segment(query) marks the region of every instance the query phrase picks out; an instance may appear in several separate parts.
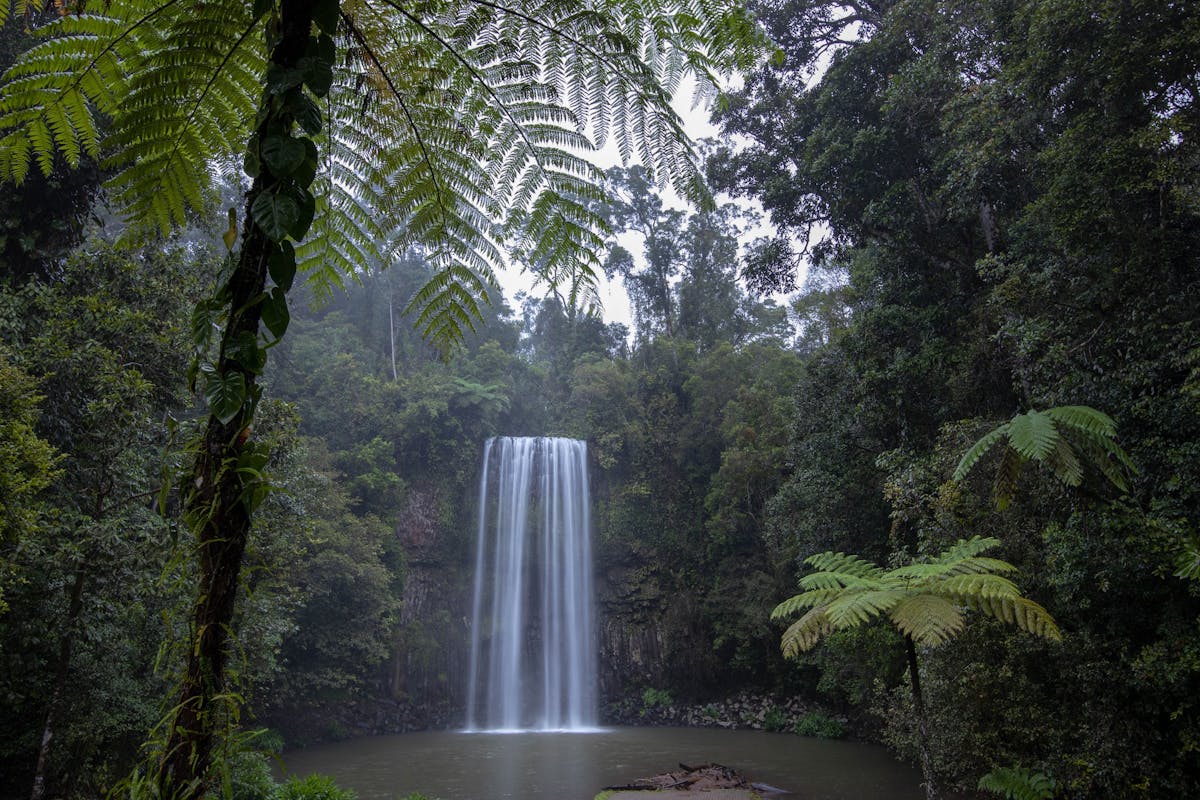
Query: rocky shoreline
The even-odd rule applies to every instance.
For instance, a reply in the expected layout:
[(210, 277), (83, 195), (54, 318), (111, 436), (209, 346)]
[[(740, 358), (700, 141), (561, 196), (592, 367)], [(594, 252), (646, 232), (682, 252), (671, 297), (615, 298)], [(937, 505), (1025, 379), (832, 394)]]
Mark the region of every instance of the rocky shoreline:
[[(853, 720), (810, 701), (744, 692), (722, 699), (701, 703), (677, 703), (665, 691), (647, 690), (639, 697), (627, 697), (607, 703), (601, 709), (601, 724), (608, 726), (671, 726), (761, 730), (827, 738), (862, 738)], [(461, 710), (445, 705), (418, 704), (388, 699), (362, 699), (321, 705), (276, 716), (267, 716), (258, 722), (281, 732), (289, 748), (358, 737), (455, 728), (461, 724)]]
[(851, 735), (854, 726), (848, 717), (830, 712), (828, 708), (794, 697), (784, 698), (748, 692), (742, 692), (725, 699), (703, 703), (675, 703), (666, 692), (648, 690), (639, 698), (626, 698), (607, 704), (602, 710), (602, 723), (610, 725), (703, 727), (734, 729), (748, 729), (793, 733), (824, 738), (843, 738)]

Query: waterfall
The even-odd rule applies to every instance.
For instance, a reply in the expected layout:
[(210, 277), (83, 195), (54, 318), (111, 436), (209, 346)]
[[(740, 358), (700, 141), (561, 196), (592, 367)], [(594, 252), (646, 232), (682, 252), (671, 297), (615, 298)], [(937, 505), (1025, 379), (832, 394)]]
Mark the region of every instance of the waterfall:
[(498, 437), (485, 444), (479, 491), (479, 519), (476, 547), (467, 710), (467, 730), (578, 730), (596, 727), (596, 654), (592, 602), (592, 564), (586, 443), (564, 438)]

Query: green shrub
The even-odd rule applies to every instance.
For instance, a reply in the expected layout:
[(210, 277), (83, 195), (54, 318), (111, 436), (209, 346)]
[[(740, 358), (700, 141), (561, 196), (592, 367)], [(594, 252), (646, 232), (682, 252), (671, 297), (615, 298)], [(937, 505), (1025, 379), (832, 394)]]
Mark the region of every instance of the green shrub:
[(281, 753), (285, 745), (285, 741), (282, 733), (276, 730), (265, 728), (254, 732), (249, 742), (253, 748), (263, 753), (270, 755), (277, 755)]
[(278, 795), (278, 788), (272, 776), (268, 757), (260, 752), (247, 750), (235, 753), (224, 767), (228, 770), (228, 786), (226, 792), (230, 800), (275, 800)]
[(845, 725), (840, 721), (819, 712), (808, 712), (793, 726), (793, 732), (799, 735), (827, 739), (836, 739), (844, 737), (846, 733)]
[(642, 708), (639, 714), (644, 717), (654, 708), (668, 708), (672, 703), (672, 697), (669, 691), (660, 689), (650, 688), (646, 688), (642, 694)]
[(354, 792), (340, 788), (335, 783), (332, 778), (324, 775), (314, 774), (302, 779), (292, 778), (280, 788), (279, 800), (357, 800)]
[(784, 731), (787, 727), (787, 718), (784, 712), (775, 706), (768, 710), (764, 716), (762, 724), (763, 728), (770, 732), (779, 732)]

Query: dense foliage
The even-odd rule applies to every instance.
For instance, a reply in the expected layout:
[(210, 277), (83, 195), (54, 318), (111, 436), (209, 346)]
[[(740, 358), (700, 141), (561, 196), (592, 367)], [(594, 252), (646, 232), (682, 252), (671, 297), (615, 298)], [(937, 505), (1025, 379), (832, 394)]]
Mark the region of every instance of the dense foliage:
[[(754, 75), (721, 114), (727, 131), (750, 137), (753, 146), (713, 161), (717, 176), (729, 189), (760, 197), (786, 237), (760, 252), (759, 275), (776, 275), (810, 231), (822, 239), (808, 253), (822, 273), (837, 275), (838, 328), (811, 354), (797, 390), (799, 419), (791, 447), (796, 470), (771, 504), (771, 529), (803, 553), (833, 549), (879, 557), (920, 557), (970, 534), (996, 535), (1024, 577), (1023, 586), (1059, 620), (1065, 640), (1058, 646), (1017, 639), (992, 626), (979, 626), (925, 660), (939, 770), (970, 786), (992, 766), (1020, 764), (1054, 774), (1067, 797), (1147, 797), (1195, 794), (1200, 775), (1196, 754), (1197, 602), (1195, 586), (1173, 576), (1175, 557), (1197, 520), (1196, 476), (1197, 226), (1197, 8), (1189, 3), (1027, 1), (835, 3), (784, 0), (760, 4), (759, 13), (783, 48), (782, 59)], [(986, 458), (963, 483), (946, 482), (961, 456), (981, 434), (1032, 410), (1083, 404), (1109, 412), (1138, 473), (1109, 460), (1079, 476), (1079, 490), (1063, 490), (1045, 470), (1025, 471), (1001, 514), (989, 503), (989, 488), (1002, 464)], [(902, 695), (883, 702), (890, 740), (905, 748), (913, 744)]]
[[(263, 458), (247, 466), (275, 489), (260, 496), (242, 569), (229, 670), (245, 711), (225, 720), (217, 760), (245, 796), (336, 791), (320, 782), (278, 791), (271, 783), (251, 729), (268, 724), (290, 743), (461, 721), (475, 491), (482, 441), (496, 434), (584, 437), (592, 459), (605, 701), (646, 706), (715, 699), (736, 689), (796, 693), (821, 702), (913, 758), (923, 737), (939, 783), (1015, 796), (1186, 798), (1200, 792), (1200, 582), (1195, 580), (1200, 509), (1200, 149), (1200, 10), (1188, 3), (1037, 0), (823, 2), (768, 0), (755, 9), (781, 51), (719, 105), (718, 121), (743, 143), (709, 159), (714, 184), (762, 203), (781, 235), (749, 244), (754, 214), (729, 203), (692, 212), (672, 208), (638, 166), (609, 172), (608, 198), (588, 193), (586, 213), (612, 230), (591, 255), (632, 298), (633, 329), (602, 323), (578, 280), (481, 308), (476, 333), (449, 362), (402, 315), (442, 263), (426, 246), (391, 240), (387, 259), (358, 258), (345, 293), (296, 281), (288, 329), (265, 365), (249, 352), (262, 393), (252, 428), (238, 428)], [(220, 293), (225, 249), (206, 231), (138, 248), (82, 226), (99, 174), (67, 174), (50, 162), (50, 177), (0, 201), (0, 517), (0, 796), (91, 796), (128, 774), (174, 701), (163, 702), (188, 645), (186, 616), (197, 568), (180, 520), (188, 450), (207, 413), (185, 377), (221, 315), (195, 303)], [(1053, 617), (1061, 642), (1033, 637), (960, 607), (1013, 602), (1013, 585), (1000, 576), (953, 581), (949, 600), (909, 580), (939, 574), (956, 542), (986, 542), (1019, 584), (1040, 629)], [(769, 611), (798, 588), (844, 592), (845, 622), (792, 631), (789, 643), (823, 645), (785, 661)], [(801, 264), (804, 278), (785, 309), (765, 299), (764, 289), (795, 290)], [(9, 19), (1, 44), (14, 52), (30, 44)], [(868, 587), (838, 551), (875, 564)], [(888, 612), (901, 628), (852, 624)]]

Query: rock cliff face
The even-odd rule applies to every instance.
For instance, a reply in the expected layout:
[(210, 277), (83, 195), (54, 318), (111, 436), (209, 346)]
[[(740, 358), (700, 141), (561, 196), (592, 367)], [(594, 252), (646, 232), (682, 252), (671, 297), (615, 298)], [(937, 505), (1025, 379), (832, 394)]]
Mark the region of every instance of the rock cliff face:
[(599, 637), (601, 707), (623, 698), (638, 695), (646, 688), (668, 688), (684, 697), (702, 693), (715, 678), (710, 647), (711, 633), (705, 629), (697, 598), (673, 585), (672, 577), (637, 550), (610, 553), (597, 564), (597, 610)]
[(470, 577), (463, 565), (461, 537), (451, 535), (443, 521), (444, 507), (431, 491), (413, 490), (397, 522), (397, 536), (406, 554), (406, 571), (396, 639), (386, 683), (389, 698), (410, 708), (415, 719), (427, 719), (430, 727), (462, 724), (469, 642), (467, 629), (470, 601)]

